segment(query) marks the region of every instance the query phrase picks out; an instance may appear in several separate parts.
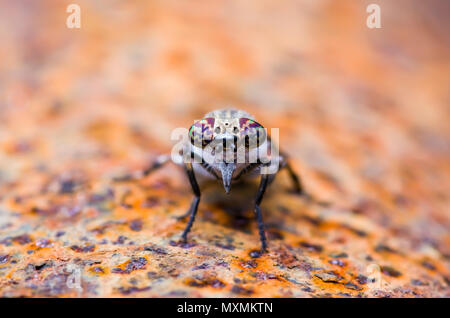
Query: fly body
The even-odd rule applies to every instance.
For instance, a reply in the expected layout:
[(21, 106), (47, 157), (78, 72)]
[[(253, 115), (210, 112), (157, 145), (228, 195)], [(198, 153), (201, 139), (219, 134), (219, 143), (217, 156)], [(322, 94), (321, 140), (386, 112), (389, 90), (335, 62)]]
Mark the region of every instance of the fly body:
[[(232, 188), (232, 184), (245, 178), (260, 177), (259, 187), (254, 199), (255, 205), (254, 209), (259, 231), (262, 252), (267, 250), (267, 243), (260, 205), (267, 187), (273, 180), (277, 172), (283, 169), (287, 170), (293, 182), (295, 192), (301, 195), (304, 194), (300, 180), (287, 161), (286, 156), (281, 153), (268, 135), (266, 129), (245, 111), (234, 109), (220, 109), (208, 113), (201, 119), (196, 121), (189, 129), (188, 135), (180, 153), (182, 160), (178, 160), (184, 167), (194, 195), (191, 205), (187, 212), (178, 218), (190, 217), (181, 238), (186, 241), (195, 219), (201, 196), (201, 191), (198, 180), (207, 179), (213, 179), (223, 184), (225, 193), (229, 193)], [(160, 156), (150, 167), (143, 171), (143, 176), (147, 175), (170, 160), (170, 156)]]

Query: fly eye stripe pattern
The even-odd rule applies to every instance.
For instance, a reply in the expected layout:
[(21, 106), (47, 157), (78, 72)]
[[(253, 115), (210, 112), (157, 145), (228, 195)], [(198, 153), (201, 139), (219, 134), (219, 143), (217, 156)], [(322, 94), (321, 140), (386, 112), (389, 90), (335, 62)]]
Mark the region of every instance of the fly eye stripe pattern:
[(250, 147), (256, 147), (263, 143), (266, 137), (266, 132), (263, 126), (255, 121), (251, 119), (245, 118), (239, 118), (240, 132), (240, 138), (246, 140), (246, 145)]
[(203, 147), (207, 145), (211, 141), (212, 141), (214, 136), (213, 132), (215, 120), (214, 118), (205, 118), (198, 121), (191, 126), (189, 133), (190, 138), (193, 145), (198, 145)]

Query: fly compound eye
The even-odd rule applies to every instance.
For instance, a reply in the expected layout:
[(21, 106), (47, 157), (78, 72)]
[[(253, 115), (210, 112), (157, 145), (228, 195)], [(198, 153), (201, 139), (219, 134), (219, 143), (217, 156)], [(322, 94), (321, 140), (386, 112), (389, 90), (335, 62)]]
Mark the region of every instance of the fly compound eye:
[(189, 130), (189, 135), (192, 145), (203, 148), (213, 140), (213, 133), (215, 118), (205, 118), (200, 120), (193, 124)]
[(240, 130), (240, 138), (244, 141), (247, 148), (253, 148), (258, 147), (265, 142), (267, 135), (264, 127), (255, 121), (247, 118), (239, 118)]

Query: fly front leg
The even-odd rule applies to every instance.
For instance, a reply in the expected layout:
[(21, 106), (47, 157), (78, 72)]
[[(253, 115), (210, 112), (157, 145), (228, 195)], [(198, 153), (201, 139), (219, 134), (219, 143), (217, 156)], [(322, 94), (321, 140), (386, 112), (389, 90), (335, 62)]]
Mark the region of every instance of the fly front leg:
[(288, 171), (290, 177), (294, 188), (293, 190), (296, 194), (301, 195), (303, 195), (308, 196), (305, 192), (300, 178), (295, 172), (288, 161), (286, 156), (284, 155), (280, 155), (279, 160), (279, 168), (280, 170), (284, 168)]
[[(195, 197), (190, 207), (186, 212), (181, 215), (177, 216), (175, 216), (175, 219), (180, 220), (182, 220), (191, 215), (191, 211), (193, 207), (194, 201), (195, 203)], [(200, 157), (196, 154), (192, 152), (191, 151), (190, 158), (193, 159), (197, 160), (197, 162), (201, 162), (203, 161), (201, 157)], [(189, 177), (190, 172), (188, 172), (188, 170), (192, 170), (192, 162), (191, 165), (188, 169), (185, 164), (185, 169), (187, 172), (187, 174), (190, 181), (191, 179), (190, 175)], [(194, 174), (193, 180), (195, 181), (195, 184), (197, 184), (196, 179)], [(190, 183), (195, 195), (194, 187), (192, 186), (192, 182), (190, 182)], [(197, 187), (198, 189), (198, 184)]]
[(284, 168), (286, 169), (289, 174), (290, 177), (293, 184), (294, 190), (293, 188), (294, 193), (298, 195), (303, 196), (306, 200), (314, 202), (319, 205), (323, 206), (327, 206), (331, 205), (328, 202), (322, 201), (316, 199), (304, 189), (301, 179), (296, 173), (291, 166), (286, 158), (287, 157), (283, 155), (281, 156), (280, 157), (280, 170)]
[(139, 179), (143, 178), (162, 167), (171, 160), (171, 159), (170, 155), (169, 155), (163, 154), (165, 155), (160, 155), (150, 164), (144, 170), (138, 171), (114, 178), (113, 180), (117, 182), (121, 182)]
[(192, 190), (195, 196), (191, 204), (189, 209), (186, 214), (187, 215), (185, 216), (190, 215), (190, 217), (185, 229), (182, 234), (182, 239), (185, 243), (187, 240), (187, 236), (191, 229), (194, 222), (200, 200), (201, 192), (200, 194), (200, 189), (196, 180), (195, 174), (193, 168), (192, 163), (185, 163), (185, 170), (189, 179), (190, 185), (191, 183)]
[(171, 159), (169, 155), (159, 155), (156, 160), (152, 163), (145, 169), (142, 171), (141, 176), (141, 177), (145, 177), (149, 175), (151, 173), (157, 170), (166, 164)]
[(295, 172), (292, 168), (290, 164), (286, 161), (284, 166), (287, 170), (293, 184), (294, 189), (293, 189), (296, 194), (301, 195), (307, 196), (306, 192), (305, 192), (300, 178)]
[(269, 179), (269, 175), (265, 174), (261, 174), (261, 179), (256, 198), (255, 203), (255, 212), (258, 225), (258, 229), (261, 243), (261, 252), (263, 253), (267, 251), (267, 242), (265, 234), (264, 225), (262, 217), (262, 213), (260, 207), (260, 205), (267, 187)]

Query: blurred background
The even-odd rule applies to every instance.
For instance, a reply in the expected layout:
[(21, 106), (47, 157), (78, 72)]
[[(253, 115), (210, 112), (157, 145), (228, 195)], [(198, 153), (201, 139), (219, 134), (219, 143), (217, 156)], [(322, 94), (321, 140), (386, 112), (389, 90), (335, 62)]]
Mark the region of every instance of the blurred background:
[[(388, 229), (385, 234), (406, 239), (403, 245), (444, 261), (447, 268), (450, 251), (450, 57), (450, 1), (389, 0), (217, 1), (186, 1), (164, 0), (142, 1), (0, 1), (0, 199), (4, 206), (12, 200), (25, 210), (37, 201), (48, 205), (54, 199), (36, 199), (55, 176), (77, 175), (86, 182), (101, 179), (118, 169), (133, 170), (143, 168), (154, 156), (171, 150), (170, 132), (176, 127), (187, 127), (213, 109), (231, 106), (249, 111), (267, 128), (280, 128), (280, 147), (290, 155), (296, 170), (303, 176), (306, 187), (316, 196), (333, 203), (336, 208), (360, 216)], [(67, 7), (72, 2), (81, 7), (81, 29), (66, 27)], [(373, 2), (381, 7), (381, 28), (368, 29), (366, 8)], [(13, 216), (4, 213), (4, 232), (19, 228)], [(182, 176), (170, 167), (166, 176)]]

